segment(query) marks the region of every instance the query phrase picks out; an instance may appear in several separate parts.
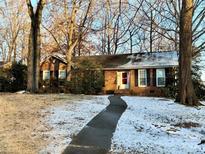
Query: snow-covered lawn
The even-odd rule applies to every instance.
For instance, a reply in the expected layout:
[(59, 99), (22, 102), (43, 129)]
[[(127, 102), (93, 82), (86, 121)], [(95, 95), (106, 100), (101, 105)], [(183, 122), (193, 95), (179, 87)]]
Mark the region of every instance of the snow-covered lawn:
[(68, 146), (71, 141), (72, 137), (78, 134), (81, 129), (94, 117), (106, 107), (109, 103), (108, 96), (96, 96), (89, 100), (73, 101), (75, 102), (71, 103), (65, 104), (61, 106), (53, 107), (47, 110), (44, 111), (47, 112), (51, 112), (51, 116), (50, 114), (46, 119), (45, 124), (48, 125), (49, 130), (45, 132), (43, 132), (43, 135), (48, 137), (50, 141), (50, 144), (39, 152), (42, 154), (46, 153), (45, 154), (49, 153), (54, 154), (59, 154)]
[(195, 154), (200, 154), (205, 153), (205, 144), (198, 145), (205, 137), (205, 107), (194, 108), (190, 107), (186, 107), (182, 105), (174, 103), (174, 101), (162, 98), (136, 97), (128, 97), (126, 96), (121, 98), (128, 104), (127, 110), (123, 114), (119, 121), (115, 132), (112, 139), (111, 152), (114, 153), (128, 153), (159, 154), (163, 153), (170, 154), (188, 154), (186, 153)]

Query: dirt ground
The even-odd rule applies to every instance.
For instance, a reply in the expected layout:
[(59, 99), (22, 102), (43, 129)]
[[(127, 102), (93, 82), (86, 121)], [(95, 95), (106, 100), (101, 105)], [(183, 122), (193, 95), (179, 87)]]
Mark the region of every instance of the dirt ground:
[(43, 146), (47, 145), (49, 141), (48, 136), (44, 135), (43, 131), (45, 132), (52, 128), (50, 128), (43, 123), (43, 118), (49, 114), (49, 112), (42, 112), (52, 106), (56, 106), (61, 105), (65, 103), (71, 103), (75, 100), (89, 99), (90, 96), (78, 95), (60, 95), (54, 94), (44, 95), (18, 94), (10, 94), (0, 93), (0, 154), (9, 154), (13, 153), (18, 154), (34, 154), (38, 153)]

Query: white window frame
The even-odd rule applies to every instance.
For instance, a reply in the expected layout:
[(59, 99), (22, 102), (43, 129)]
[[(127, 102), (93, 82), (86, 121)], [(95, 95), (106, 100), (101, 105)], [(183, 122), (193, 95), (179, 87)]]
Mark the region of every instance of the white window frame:
[[(138, 87), (147, 87), (147, 70), (145, 69), (138, 69)], [(141, 75), (141, 73), (139, 73), (143, 71), (144, 72), (145, 80), (145, 85), (141, 85), (140, 83)]]
[[(50, 70), (43, 70), (43, 80), (50, 80), (51, 77)], [(49, 76), (50, 77), (46, 76), (45, 75), (46, 72), (46, 75), (50, 74), (49, 75)]]
[[(166, 85), (166, 76), (165, 69), (156, 69), (156, 83), (157, 87), (165, 87)], [(165, 81), (163, 85), (159, 85), (158, 80), (159, 76), (158, 72), (160, 71), (163, 71), (163, 75), (164, 81)], [(160, 75), (160, 77), (161, 77), (161, 76)]]
[[(66, 79), (66, 70), (59, 70), (58, 78), (60, 79)], [(64, 72), (65, 73), (65, 77), (63, 78), (61, 76), (61, 72)]]

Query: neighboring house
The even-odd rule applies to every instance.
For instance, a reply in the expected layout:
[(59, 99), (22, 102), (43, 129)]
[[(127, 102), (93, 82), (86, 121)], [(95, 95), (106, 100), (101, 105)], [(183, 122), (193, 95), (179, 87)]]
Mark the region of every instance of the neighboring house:
[(61, 79), (66, 79), (67, 73), (66, 74), (66, 69), (67, 63), (63, 55), (61, 54), (55, 53), (50, 55), (43, 58), (43, 59), (40, 65), (40, 76), (41, 80), (47, 80), (58, 79), (56, 80)]
[[(104, 79), (105, 81), (103, 89), (104, 93), (112, 93), (129, 94), (149, 96), (164, 96), (164, 88), (168, 86), (175, 86), (175, 79), (176, 69), (178, 66), (178, 57), (177, 52), (173, 51), (168, 51), (164, 52), (142, 53), (114, 55), (86, 56), (74, 58), (74, 63), (83, 59), (87, 59), (93, 62), (100, 63), (102, 67), (104, 74)], [(43, 79), (50, 79), (51, 77), (60, 78), (66, 78), (66, 61), (62, 56), (56, 55), (52, 55), (46, 58), (48, 59), (42, 63), (41, 68), (43, 72)]]

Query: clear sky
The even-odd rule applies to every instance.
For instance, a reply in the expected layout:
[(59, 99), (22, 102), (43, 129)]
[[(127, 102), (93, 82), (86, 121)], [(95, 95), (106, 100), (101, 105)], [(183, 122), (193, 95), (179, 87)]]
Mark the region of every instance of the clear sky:
[(35, 6), (36, 6), (38, 0), (31, 0), (32, 5)]

